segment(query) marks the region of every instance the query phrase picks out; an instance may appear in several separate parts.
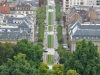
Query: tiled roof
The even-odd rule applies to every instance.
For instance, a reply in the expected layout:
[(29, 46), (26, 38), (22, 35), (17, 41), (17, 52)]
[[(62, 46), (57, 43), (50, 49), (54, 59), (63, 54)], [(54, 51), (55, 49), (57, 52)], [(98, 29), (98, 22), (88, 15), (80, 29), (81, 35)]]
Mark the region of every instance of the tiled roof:
[(10, 11), (10, 7), (8, 6), (0, 6), (0, 13), (5, 14), (9, 14)]

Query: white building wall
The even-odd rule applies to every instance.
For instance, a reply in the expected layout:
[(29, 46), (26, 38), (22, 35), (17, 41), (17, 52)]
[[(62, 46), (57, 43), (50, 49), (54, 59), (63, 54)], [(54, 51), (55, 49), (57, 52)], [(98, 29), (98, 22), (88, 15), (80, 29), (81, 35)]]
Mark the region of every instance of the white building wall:
[(63, 0), (63, 12), (67, 11), (66, 10), (66, 0)]
[[(69, 1), (69, 7), (75, 5), (82, 5), (81, 2), (83, 2), (83, 5), (96, 5), (97, 3), (97, 1), (100, 1), (100, 0), (69, 0), (68, 3)], [(63, 0), (63, 12), (65, 10), (66, 6), (66, 0)]]
[(87, 5), (96, 5), (96, 0), (87, 0)]

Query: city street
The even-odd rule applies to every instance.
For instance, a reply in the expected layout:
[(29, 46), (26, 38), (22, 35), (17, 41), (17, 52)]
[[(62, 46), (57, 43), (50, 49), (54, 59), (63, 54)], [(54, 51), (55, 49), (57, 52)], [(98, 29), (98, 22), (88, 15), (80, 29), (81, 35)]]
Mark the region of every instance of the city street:
[[(59, 56), (58, 53), (55, 51), (58, 48), (58, 41), (57, 41), (57, 36), (56, 36), (57, 32), (56, 33), (57, 23), (56, 23), (55, 18), (56, 18), (55, 13), (56, 11), (55, 11), (55, 3), (54, 0), (51, 1), (51, 0), (48, 0), (48, 3), (46, 7), (46, 26), (45, 26), (45, 32), (44, 32), (44, 43), (43, 44), (44, 44), (44, 48), (47, 52), (45, 52), (43, 53), (43, 62), (46, 62), (47, 63), (48, 62), (48, 58), (47, 57), (48, 55), (53, 55), (54, 57), (53, 57), (53, 61), (54, 63), (53, 64), (48, 64), (49, 67), (49, 69), (52, 69), (52, 67), (55, 64), (59, 63), (58, 57), (59, 58)], [(50, 48), (48, 48), (48, 35), (52, 35), (53, 36), (53, 39), (51, 41), (53, 41), (53, 47)], [(53, 30), (49, 31), (49, 26), (52, 26), (53, 27)], [(50, 12), (52, 13), (50, 17)], [(51, 6), (52, 8), (49, 8)], [(49, 24), (52, 24), (52, 25), (49, 25)], [(50, 22), (52, 22), (50, 23)], [(50, 18), (51, 17), (51, 18)], [(50, 19), (51, 19), (51, 20)], [(52, 44), (52, 43), (51, 44)]]

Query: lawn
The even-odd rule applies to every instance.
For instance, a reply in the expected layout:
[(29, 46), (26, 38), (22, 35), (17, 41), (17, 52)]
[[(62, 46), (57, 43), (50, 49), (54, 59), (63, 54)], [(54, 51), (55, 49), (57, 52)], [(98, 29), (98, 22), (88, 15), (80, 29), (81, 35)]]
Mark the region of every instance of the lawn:
[(52, 12), (49, 12), (49, 16), (48, 21), (49, 19), (49, 25), (52, 25)]
[(48, 35), (48, 48), (53, 48), (53, 35)]
[(49, 6), (49, 9), (52, 9), (52, 6)]
[(53, 26), (48, 26), (48, 31), (53, 31)]
[(48, 59), (47, 63), (51, 65), (54, 63), (54, 56), (50, 54), (48, 54)]

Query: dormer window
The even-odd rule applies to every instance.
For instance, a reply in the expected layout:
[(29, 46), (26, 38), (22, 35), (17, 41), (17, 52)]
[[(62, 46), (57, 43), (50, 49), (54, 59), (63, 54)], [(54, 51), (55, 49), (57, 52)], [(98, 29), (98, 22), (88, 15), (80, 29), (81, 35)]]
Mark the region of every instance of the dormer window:
[(79, 39), (79, 37), (76, 37), (76, 39)]
[(18, 34), (16, 34), (16, 38), (18, 38)]
[(94, 37), (91, 38), (94, 39)]
[(98, 37), (95, 38), (98, 39)]
[(2, 34), (0, 34), (0, 38), (2, 38)]
[(7, 37), (8, 37), (9, 39), (10, 35), (9, 33)]
[(86, 37), (83, 38), (86, 39)]

